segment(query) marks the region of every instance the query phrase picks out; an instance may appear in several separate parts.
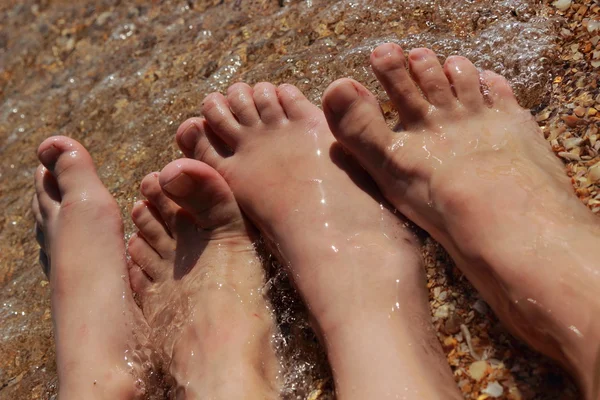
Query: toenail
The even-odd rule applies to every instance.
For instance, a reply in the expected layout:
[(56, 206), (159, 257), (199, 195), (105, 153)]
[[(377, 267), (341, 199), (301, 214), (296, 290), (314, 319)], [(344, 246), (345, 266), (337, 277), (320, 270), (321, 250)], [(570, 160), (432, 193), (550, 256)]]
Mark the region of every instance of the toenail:
[(421, 49), (413, 49), (409, 54), (409, 58), (414, 61), (423, 61), (429, 59), (431, 55), (431, 51), (427, 49), (423, 48)]
[(199, 132), (198, 128), (193, 122), (189, 127), (185, 129), (181, 136), (181, 145), (189, 150), (193, 150), (195, 146), (197, 136)]
[(194, 182), (189, 176), (184, 173), (180, 173), (175, 177), (168, 181), (162, 187), (165, 191), (177, 197), (183, 197), (189, 194), (194, 186)]
[(332, 112), (337, 114), (342, 113), (347, 111), (350, 106), (354, 103), (359, 96), (359, 92), (356, 86), (351, 82), (346, 82), (339, 85), (335, 97), (332, 101), (327, 101), (327, 106)]
[(404, 59), (402, 48), (394, 43), (384, 43), (384, 44), (377, 46), (372, 53), (373, 58), (387, 58), (391, 57), (395, 55), (400, 56), (400, 58)]

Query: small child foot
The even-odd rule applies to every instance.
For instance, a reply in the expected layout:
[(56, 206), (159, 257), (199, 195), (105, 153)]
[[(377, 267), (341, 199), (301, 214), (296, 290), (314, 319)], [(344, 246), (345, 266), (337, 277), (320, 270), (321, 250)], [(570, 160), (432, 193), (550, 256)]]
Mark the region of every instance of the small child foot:
[(195, 160), (184, 159), (171, 162), (159, 173), (148, 174), (141, 184), (141, 192), (147, 199), (136, 204), (132, 212), (132, 218), (139, 231), (129, 242), (129, 251), (132, 259), (130, 274), (133, 289), (138, 294), (143, 312), (152, 330), (152, 340), (158, 347), (164, 359), (165, 368), (176, 381), (176, 398), (253, 399), (276, 398), (278, 393), (276, 379), (278, 364), (271, 341), (274, 325), (263, 291), (265, 282), (262, 264), (253, 247), (254, 231), (243, 217), (227, 184), (219, 174), (207, 165)]
[(147, 326), (133, 298), (128, 279), (122, 221), (118, 206), (97, 175), (91, 157), (79, 143), (69, 138), (58, 136), (46, 140), (39, 146), (38, 157), (42, 163), (36, 171), (33, 207), (41, 250), (40, 260), (49, 276), (52, 293), (51, 297), (55, 336), (60, 399), (133, 399), (143, 395), (143, 387), (138, 384), (142, 376), (139, 348), (146, 342)]

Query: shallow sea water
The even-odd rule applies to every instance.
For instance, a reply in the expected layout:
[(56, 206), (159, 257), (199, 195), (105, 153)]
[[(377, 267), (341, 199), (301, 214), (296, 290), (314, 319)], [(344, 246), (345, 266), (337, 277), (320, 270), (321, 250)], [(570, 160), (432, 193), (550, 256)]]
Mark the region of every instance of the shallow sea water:
[[(534, 107), (551, 101), (549, 90), (555, 55), (556, 24), (545, 18), (544, 7), (534, 0), (477, 1), (373, 0), (250, 0), (126, 1), (4, 0), (0, 5), (0, 399), (54, 398), (57, 383), (55, 367), (48, 284), (37, 263), (37, 246), (33, 233), (33, 219), (29, 209), (37, 146), (47, 135), (62, 134), (78, 139), (91, 151), (102, 179), (122, 207), (128, 236), (134, 231), (128, 215), (135, 200), (139, 198), (138, 186), (143, 176), (181, 155), (172, 140), (178, 124), (197, 113), (203, 97), (213, 91), (223, 91), (237, 81), (297, 84), (315, 104), (328, 84), (339, 77), (353, 77), (377, 93), (391, 125), (396, 114), (369, 69), (368, 56), (376, 45), (391, 40), (408, 49), (421, 46), (432, 47), (442, 59), (456, 53), (470, 58), (478, 67), (495, 70), (510, 79), (523, 106)], [(286, 363), (284, 398), (327, 398), (332, 395), (330, 373), (324, 357), (307, 322), (305, 312), (283, 275), (275, 272), (269, 283), (282, 335), (277, 341)], [(532, 397), (553, 398), (550, 394), (537, 393)]]

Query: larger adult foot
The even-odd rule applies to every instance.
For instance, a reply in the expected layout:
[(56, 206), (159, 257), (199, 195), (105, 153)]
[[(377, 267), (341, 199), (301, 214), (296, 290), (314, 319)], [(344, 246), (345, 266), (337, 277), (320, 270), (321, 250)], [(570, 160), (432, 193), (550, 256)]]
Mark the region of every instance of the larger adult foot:
[(600, 267), (590, 251), (600, 237), (597, 222), (573, 194), (560, 162), (552, 153), (530, 113), (519, 106), (506, 80), (490, 72), (483, 73), (486, 88), (480, 92), (480, 74), (469, 61), (461, 57), (449, 57), (442, 68), (431, 49), (414, 49), (409, 54), (408, 61), (414, 82), (407, 69), (407, 62), (399, 46), (385, 43), (373, 52), (371, 62), (375, 73), (399, 111), (402, 130), (395, 132), (387, 127), (374, 96), (354, 80), (344, 79), (333, 83), (324, 95), (323, 105), (331, 129), (341, 144), (355, 156), (376, 181), (385, 196), (398, 210), (418, 224), (444, 245), (467, 276), (504, 322), (515, 332), (539, 350), (563, 362), (575, 372), (590, 399), (597, 364), (600, 336), (598, 318), (600, 307), (597, 293), (600, 286)]
[(144, 314), (152, 330), (152, 340), (161, 352), (165, 369), (175, 378), (177, 399), (268, 399), (277, 397), (277, 376), (278, 364), (271, 341), (274, 330), (274, 324), (263, 291), (265, 281), (261, 262), (255, 253), (252, 229), (245, 221), (226, 182), (215, 170), (198, 161), (186, 159), (172, 162), (159, 173), (152, 173), (143, 180), (141, 190), (148, 200), (137, 203), (132, 212), (133, 220), (140, 232), (130, 240), (129, 250), (132, 260), (130, 272), (132, 287), (139, 296)]
[(56, 347), (60, 399), (133, 399), (143, 394), (143, 386), (137, 385), (140, 381), (142, 354), (139, 347), (146, 342), (147, 326), (133, 298), (128, 280), (122, 222), (119, 208), (96, 174), (91, 157), (81, 145), (72, 139), (58, 136), (47, 139), (39, 146), (38, 155), (41, 163), (35, 174), (35, 194), (33, 206), (41, 249), (41, 261), (49, 275)]
[(277, 88), (267, 83), (261, 83), (252, 88), (244, 84), (236, 84), (229, 89), (227, 98), (219, 94), (211, 94), (204, 100), (202, 109), (205, 119), (189, 119), (178, 130), (177, 140), (185, 154), (210, 164), (225, 178), (243, 210), (263, 233), (286, 266), (315, 319), (324, 338), (340, 398), (397, 398), (403, 396), (425, 398), (451, 398), (455, 396), (455, 387), (431, 326), (420, 259), (416, 250), (415, 239), (398, 218), (377, 199), (377, 192), (361, 170), (337, 147), (321, 111), (313, 105), (294, 86), (286, 85)]

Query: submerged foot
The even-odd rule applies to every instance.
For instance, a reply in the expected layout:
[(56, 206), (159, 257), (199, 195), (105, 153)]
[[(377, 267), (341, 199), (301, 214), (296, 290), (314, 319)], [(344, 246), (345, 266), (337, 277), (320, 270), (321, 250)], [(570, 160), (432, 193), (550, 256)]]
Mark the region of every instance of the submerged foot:
[(33, 207), (41, 250), (40, 260), (50, 279), (52, 310), (54, 324), (60, 399), (132, 399), (142, 395), (144, 390), (139, 384), (142, 372), (140, 368), (141, 357), (140, 346), (146, 342), (147, 326), (133, 299), (128, 279), (121, 215), (117, 204), (98, 178), (91, 157), (79, 143), (71, 139), (59, 136), (47, 139), (39, 147), (38, 154), (41, 164), (36, 171)]
[(374, 72), (399, 111), (401, 131), (392, 131), (387, 127), (374, 96), (354, 80), (342, 79), (332, 84), (324, 94), (323, 105), (330, 127), (340, 143), (354, 155), (375, 180), (386, 198), (401, 212), (426, 230), (446, 248), (466, 275), (496, 312), (502, 321), (535, 348), (561, 361), (575, 373), (590, 399), (595, 363), (599, 352), (600, 334), (597, 318), (600, 307), (596, 293), (600, 285), (600, 267), (589, 251), (600, 238), (597, 221), (575, 197), (560, 162), (552, 153), (530, 113), (519, 106), (506, 79), (490, 72), (483, 73), (484, 88), (480, 90), (480, 75), (474, 66), (463, 57), (449, 57), (442, 68), (432, 50), (416, 49), (409, 52), (408, 63), (399, 45), (385, 44), (374, 50), (371, 59)]
[(361, 169), (337, 147), (321, 111), (313, 105), (294, 86), (284, 85), (277, 88), (267, 83), (259, 83), (253, 88), (245, 84), (236, 84), (229, 89), (227, 97), (212, 93), (203, 102), (202, 111), (205, 117), (188, 120), (178, 130), (177, 141), (186, 155), (203, 161), (212, 166), (225, 178), (242, 209), (259, 228), (289, 272), (313, 316), (326, 346), (336, 382), (336, 390), (340, 398), (396, 398), (403, 396), (426, 398), (452, 398), (457, 392), (431, 325), (423, 272), (414, 237), (401, 221), (381, 202), (377, 191)]
[(129, 251), (132, 261), (130, 271), (132, 286), (139, 298), (143, 312), (152, 330), (152, 340), (161, 352), (167, 372), (173, 376), (176, 384), (176, 398), (247, 399), (265, 399), (277, 397), (276, 377), (278, 364), (271, 341), (274, 330), (274, 325), (263, 290), (264, 278), (262, 264), (254, 249), (252, 228), (246, 223), (227, 184), (217, 172), (205, 164), (194, 160), (176, 160), (165, 167), (162, 172), (149, 174), (142, 182), (141, 192), (147, 199), (136, 204), (131, 216), (139, 231), (129, 242)]

